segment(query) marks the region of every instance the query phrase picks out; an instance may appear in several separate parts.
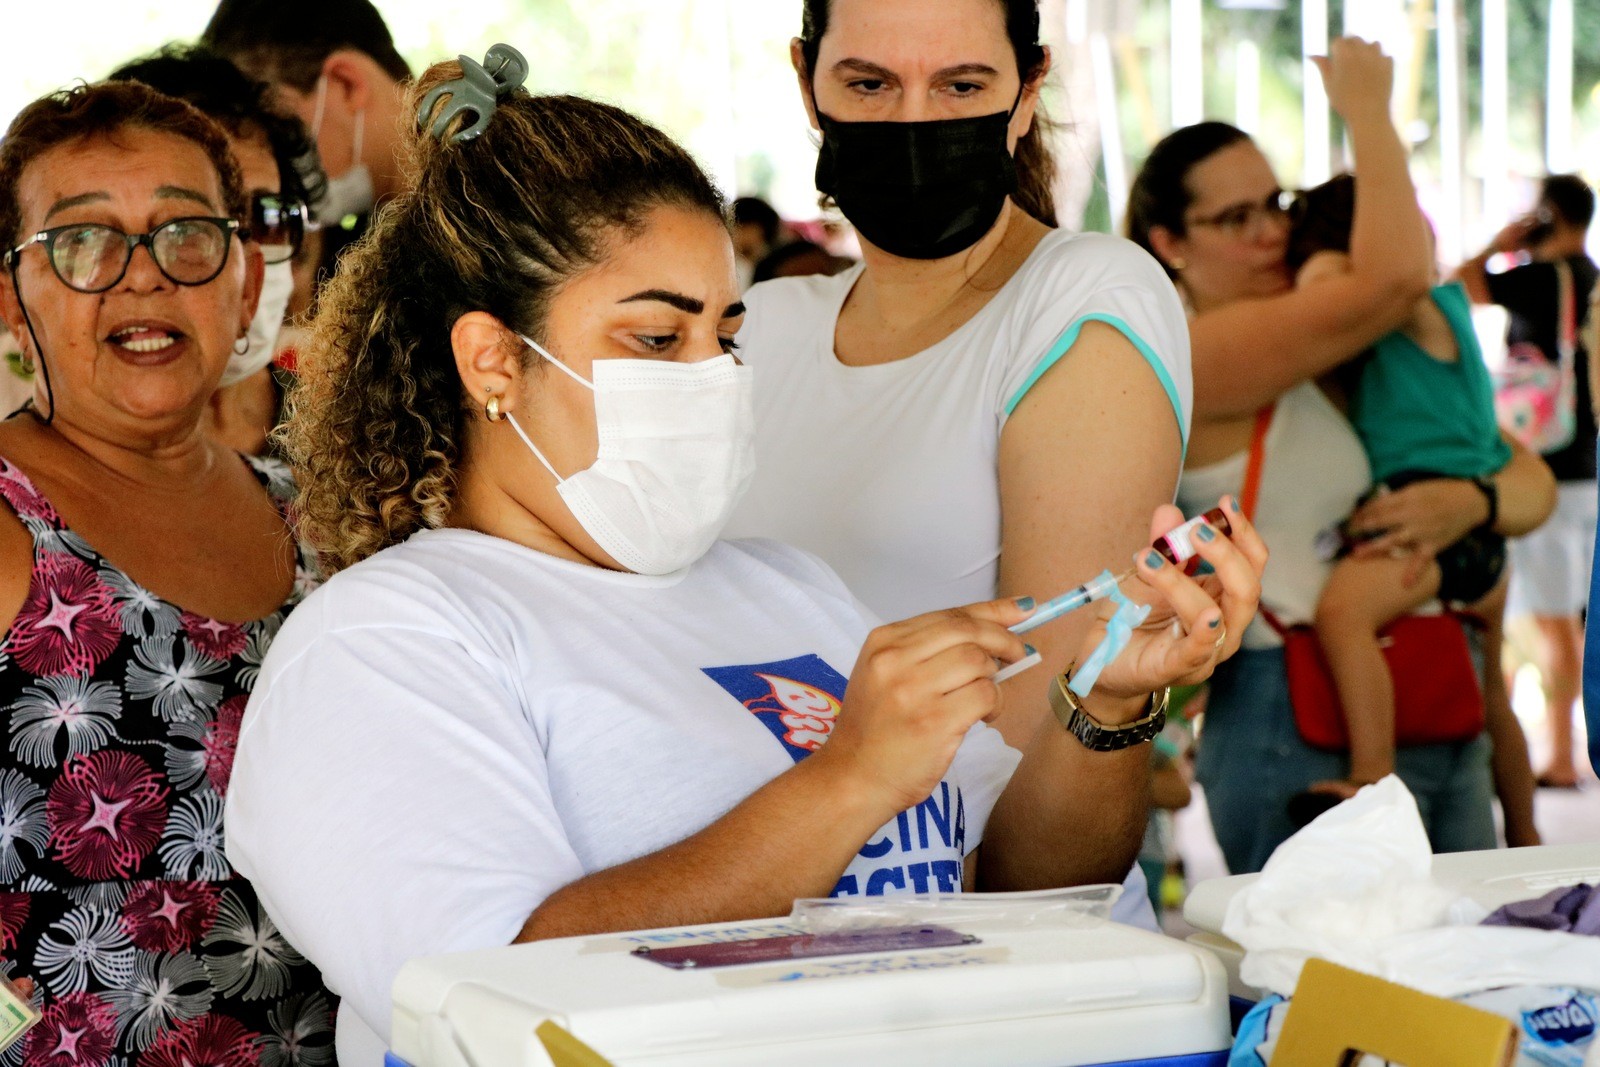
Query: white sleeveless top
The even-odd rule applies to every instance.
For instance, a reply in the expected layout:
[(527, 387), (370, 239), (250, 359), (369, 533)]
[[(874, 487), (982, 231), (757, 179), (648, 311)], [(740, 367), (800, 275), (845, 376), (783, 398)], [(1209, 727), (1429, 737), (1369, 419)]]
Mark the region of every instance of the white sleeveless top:
[[(1286, 625), (1310, 623), (1332, 565), (1318, 549), (1318, 538), (1348, 516), (1372, 482), (1366, 453), (1347, 419), (1313, 382), (1305, 382), (1280, 397), (1265, 443), (1260, 491), (1254, 522), (1272, 554), (1263, 579), (1262, 602)], [(1215, 505), (1221, 495), (1242, 493), (1248, 449), (1213, 464), (1183, 471), (1177, 501), (1186, 514), (1195, 514)], [(1246, 648), (1276, 647), (1282, 642), (1258, 616), (1243, 639)]]

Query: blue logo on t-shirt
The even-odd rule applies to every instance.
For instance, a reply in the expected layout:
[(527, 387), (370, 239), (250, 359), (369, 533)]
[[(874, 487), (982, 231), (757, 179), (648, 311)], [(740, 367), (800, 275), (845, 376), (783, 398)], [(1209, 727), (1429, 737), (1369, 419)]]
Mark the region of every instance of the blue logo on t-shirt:
[[(966, 831), (965, 805), (961, 790), (946, 780), (923, 802), (897, 816), (859, 850), (859, 856), (837, 883), (831, 896), (880, 895), (890, 892), (955, 892), (961, 888)], [(751, 665), (703, 668), (704, 673), (736, 699), (765, 725), (796, 763), (821, 747), (833, 731), (848, 681), (815, 654), (782, 661)]]
[(704, 668), (704, 672), (750, 711), (772, 732), (796, 763), (822, 746), (831, 733), (841, 707), (847, 680), (816, 655), (806, 655), (792, 659), (757, 665)]

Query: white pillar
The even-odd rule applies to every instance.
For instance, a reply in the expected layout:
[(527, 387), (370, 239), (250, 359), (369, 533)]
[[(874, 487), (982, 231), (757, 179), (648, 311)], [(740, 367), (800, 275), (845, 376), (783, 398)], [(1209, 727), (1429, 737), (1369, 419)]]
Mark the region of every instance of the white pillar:
[(1329, 14), (1326, 0), (1304, 0), (1301, 6), (1303, 61), (1303, 116), (1302, 120), (1304, 151), (1300, 186), (1308, 188), (1327, 180), (1331, 175), (1330, 148), (1330, 112), (1320, 73), (1309, 57), (1327, 54), (1329, 44)]
[(1202, 0), (1170, 0), (1171, 74), (1171, 124), (1175, 128), (1201, 122), (1205, 116), (1203, 93), (1203, 38)]
[(1548, 101), (1546, 143), (1546, 165), (1549, 173), (1566, 173), (1575, 170), (1573, 120), (1573, 77), (1574, 21), (1573, 0), (1550, 0), (1548, 43)]
[(1235, 125), (1252, 135), (1259, 131), (1261, 122), (1261, 65), (1259, 48), (1253, 40), (1245, 39), (1238, 42), (1236, 49), (1235, 96)]
[(1438, 257), (1443, 263), (1454, 264), (1464, 259), (1464, 199), (1463, 195), (1465, 160), (1463, 140), (1463, 57), (1457, 0), (1436, 0), (1438, 63), (1440, 162), (1442, 197), (1438, 222)]
[(1110, 218), (1113, 232), (1118, 232), (1125, 214), (1130, 179), (1128, 174), (1121, 133), (1113, 52), (1108, 33), (1096, 31), (1090, 34), (1089, 42), (1091, 53)]
[(1474, 243), (1485, 239), (1509, 220), (1513, 209), (1510, 167), (1507, 0), (1483, 0), (1482, 27), (1482, 63), (1481, 82), (1482, 100), (1481, 167), (1484, 184), (1482, 215), (1485, 228)]

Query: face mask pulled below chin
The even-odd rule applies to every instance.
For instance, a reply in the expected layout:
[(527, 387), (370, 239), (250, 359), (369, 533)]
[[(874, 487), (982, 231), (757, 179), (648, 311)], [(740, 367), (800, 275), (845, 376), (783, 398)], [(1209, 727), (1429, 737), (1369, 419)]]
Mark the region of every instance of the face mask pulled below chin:
[(248, 378), (270, 364), (274, 356), (276, 343), (294, 286), (292, 266), (286, 262), (266, 265), (258, 306), (247, 332), (247, 346), (243, 354), (232, 353), (218, 386), (226, 387)]
[(521, 439), (558, 482), (557, 492), (583, 529), (621, 566), (640, 575), (663, 575), (683, 570), (706, 553), (725, 527), (754, 474), (754, 425), (751, 371), (727, 355), (691, 364), (635, 359), (595, 360), (590, 383), (525, 336), (523, 340), (546, 360), (593, 392), (599, 444), (595, 463), (563, 480), (512, 414), (505, 416)]
[(840, 122), (818, 112), (822, 141), (816, 173), (817, 190), (833, 198), (842, 212), (866, 240), (888, 253), (908, 259), (936, 259), (954, 255), (972, 246), (994, 226), (1008, 197), (1016, 191), (1016, 172), (1008, 145), (1009, 111), (973, 118), (916, 122)]

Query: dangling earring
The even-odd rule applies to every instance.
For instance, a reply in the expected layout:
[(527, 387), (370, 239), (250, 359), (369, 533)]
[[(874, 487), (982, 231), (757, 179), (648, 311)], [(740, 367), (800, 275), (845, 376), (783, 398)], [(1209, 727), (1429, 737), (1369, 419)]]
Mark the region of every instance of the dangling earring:
[(502, 420), (504, 416), (500, 409), (500, 402), (498, 396), (490, 393), (485, 404), (485, 415), (488, 421), (493, 422), (497, 422)]
[(242, 356), (249, 350), (250, 342), (248, 334), (240, 336), (236, 341), (232, 349), (233, 353), (238, 356)]

